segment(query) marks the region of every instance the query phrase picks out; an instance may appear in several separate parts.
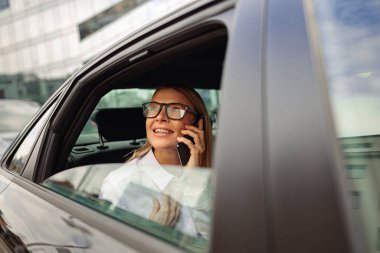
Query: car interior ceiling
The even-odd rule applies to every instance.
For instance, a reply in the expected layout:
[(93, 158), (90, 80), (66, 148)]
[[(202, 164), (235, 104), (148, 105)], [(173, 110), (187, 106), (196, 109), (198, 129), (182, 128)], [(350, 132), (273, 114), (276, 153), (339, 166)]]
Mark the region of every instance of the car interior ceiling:
[[(227, 36), (222, 36), (200, 46), (186, 50), (164, 64), (156, 65), (148, 71), (141, 73), (133, 78), (124, 79), (128, 81), (114, 83), (108, 90), (132, 88), (154, 89), (163, 84), (184, 84), (199, 89), (212, 89), (219, 90), (227, 41)], [(85, 165), (103, 163), (121, 163), (126, 161), (126, 155), (130, 154), (133, 150), (143, 145), (145, 141), (145, 119), (142, 117), (141, 108), (122, 108), (117, 109), (99, 110), (93, 112), (91, 118), (98, 126), (100, 139), (96, 141), (84, 141), (79, 138), (72, 150), (65, 169)], [(133, 127), (130, 126), (131, 121), (119, 120), (133, 118)], [(102, 144), (102, 137), (108, 141)], [(128, 132), (123, 133), (123, 129), (128, 129)]]

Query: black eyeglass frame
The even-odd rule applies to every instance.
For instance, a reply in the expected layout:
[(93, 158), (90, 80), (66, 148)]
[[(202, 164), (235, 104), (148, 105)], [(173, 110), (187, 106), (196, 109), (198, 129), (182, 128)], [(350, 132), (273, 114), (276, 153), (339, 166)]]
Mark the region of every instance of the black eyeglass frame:
[[(200, 114), (198, 113), (193, 109), (189, 106), (181, 103), (162, 103), (151, 101), (142, 104), (143, 114), (144, 117), (147, 118), (153, 118), (157, 117), (160, 113), (164, 105), (166, 110), (165, 112), (168, 118), (174, 120), (180, 120), (184, 118), (186, 114), (187, 110), (188, 111), (197, 117), (199, 117)], [(185, 110), (185, 112), (181, 118), (173, 118), (169, 116), (168, 111), (168, 106), (170, 106), (171, 105), (179, 105), (184, 106)], [(157, 104), (160, 106), (159, 110), (158, 110), (156, 115), (148, 117), (149, 116), (145, 115), (144, 110), (145, 109), (147, 104), (153, 104), (151, 103)]]

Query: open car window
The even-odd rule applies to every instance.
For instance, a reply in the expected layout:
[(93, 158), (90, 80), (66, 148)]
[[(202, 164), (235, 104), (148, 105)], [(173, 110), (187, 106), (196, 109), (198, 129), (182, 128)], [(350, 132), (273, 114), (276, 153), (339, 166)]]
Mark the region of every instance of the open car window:
[[(153, 95), (155, 89), (143, 89), (134, 88), (130, 89), (116, 89), (111, 91), (101, 98), (94, 111), (101, 109), (112, 108), (122, 108), (141, 107), (142, 103), (149, 101)], [(217, 112), (221, 97), (221, 91), (213, 89), (197, 89), (197, 91), (201, 96), (206, 106), (209, 113), (210, 118), (212, 121), (213, 130), (216, 130), (217, 126)], [(78, 139), (76, 143), (78, 145), (94, 142), (94, 138), (91, 138), (91, 136), (97, 136), (98, 131), (96, 123), (92, 118), (89, 118)]]
[[(144, 89), (132, 88), (130, 89), (116, 89), (109, 92), (100, 99), (81, 132), (72, 150), (68, 166), (69, 168), (83, 165), (103, 163), (117, 163), (126, 161), (133, 150), (142, 146), (145, 142), (146, 137), (145, 128), (145, 118), (143, 118), (142, 103), (150, 101), (155, 89)], [(217, 112), (221, 98), (221, 91), (214, 89), (197, 89), (207, 108), (212, 127), (214, 136), (217, 129)]]

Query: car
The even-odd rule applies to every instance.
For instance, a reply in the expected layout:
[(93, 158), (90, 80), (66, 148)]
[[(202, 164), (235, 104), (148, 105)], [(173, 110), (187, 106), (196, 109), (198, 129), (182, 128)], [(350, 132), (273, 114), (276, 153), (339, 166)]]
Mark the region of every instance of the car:
[(0, 158), (16, 137), (18, 133), (22, 130), (31, 119), (35, 113), (39, 110), (40, 106), (37, 102), (24, 100), (10, 99), (0, 99), (0, 116), (2, 120), (0, 124)]
[[(259, 1), (246, 0), (216, 1), (203, 0), (194, 2), (132, 33), (88, 62), (65, 82), (42, 107), (5, 153), (1, 161), (0, 180), (1, 247), (8, 252), (204, 252), (310, 252), (354, 252), (359, 253), (380, 251), (379, 188), (379, 88), (378, 81), (380, 21), (378, 2), (332, 1), (319, 0)], [(187, 85), (197, 89), (205, 101), (212, 121), (215, 144), (212, 169), (199, 168), (190, 171), (194, 182), (205, 181), (209, 190), (205, 206), (210, 207), (204, 217), (205, 236), (190, 234), (175, 228), (162, 226), (143, 217), (119, 208), (112, 202), (99, 198), (103, 181), (109, 173), (123, 165), (131, 151), (144, 144), (145, 136), (141, 103), (148, 101), (156, 88), (164, 84)], [(131, 193), (143, 200), (153, 192), (136, 184)], [(182, 166), (167, 168), (182, 172)]]

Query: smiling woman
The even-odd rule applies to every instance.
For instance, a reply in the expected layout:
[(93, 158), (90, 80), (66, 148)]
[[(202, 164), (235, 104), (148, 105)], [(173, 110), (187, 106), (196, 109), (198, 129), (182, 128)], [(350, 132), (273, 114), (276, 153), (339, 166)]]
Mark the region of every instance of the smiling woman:
[[(191, 87), (165, 86), (157, 89), (153, 96), (152, 101), (143, 104), (143, 113), (146, 118), (146, 142), (141, 148), (137, 149), (125, 165), (109, 174), (103, 183), (99, 198), (109, 201), (120, 208), (165, 226), (172, 227), (185, 234), (195, 237), (200, 236), (206, 239), (208, 234), (208, 226), (198, 225), (204, 223), (204, 219), (197, 219), (197, 213), (201, 210), (206, 215), (209, 225), (210, 198), (205, 206), (196, 208), (185, 205), (182, 201), (185, 189), (194, 189), (194, 184), (190, 187), (189, 181), (183, 171), (165, 169), (164, 165), (181, 165), (178, 143), (184, 143), (189, 151), (190, 155), (189, 160), (186, 165), (188, 171), (197, 167), (209, 167), (211, 163), (212, 141), (212, 135), (211, 126), (206, 107), (198, 93)], [(195, 196), (208, 194), (206, 178), (200, 178), (197, 183), (202, 186), (197, 188)], [(153, 190), (153, 193), (141, 194), (147, 189)], [(139, 204), (140, 199), (145, 199), (144, 205)], [(187, 135), (192, 141), (183, 137)], [(132, 185), (137, 189), (131, 190)]]
[[(148, 108), (146, 103), (144, 109), (144, 116), (147, 118), (146, 123), (147, 141), (145, 145), (134, 153), (131, 159), (139, 157), (147, 153), (153, 147), (154, 153), (160, 164), (179, 165), (180, 161), (178, 155), (177, 146), (178, 142), (183, 143), (190, 149), (190, 159), (188, 164), (183, 164), (192, 167), (211, 167), (212, 141), (212, 129), (206, 107), (200, 96), (194, 89), (187, 87), (166, 86), (157, 89), (153, 96)], [(185, 135), (190, 136), (191, 142), (188, 138), (184, 138)], [(157, 106), (152, 106), (152, 102)], [(176, 112), (179, 112), (178, 116)]]

